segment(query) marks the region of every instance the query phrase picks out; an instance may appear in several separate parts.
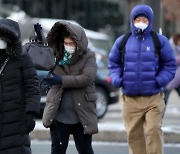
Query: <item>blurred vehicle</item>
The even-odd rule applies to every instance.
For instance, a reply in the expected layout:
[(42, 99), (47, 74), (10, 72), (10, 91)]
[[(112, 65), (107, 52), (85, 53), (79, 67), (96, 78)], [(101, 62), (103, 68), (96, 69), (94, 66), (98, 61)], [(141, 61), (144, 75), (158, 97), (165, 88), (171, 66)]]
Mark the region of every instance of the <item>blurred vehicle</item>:
[[(98, 69), (95, 82), (98, 99), (97, 98), (97, 103), (96, 105), (98, 118), (102, 118), (104, 116), (108, 109), (108, 105), (115, 103), (117, 103), (119, 99), (119, 90), (111, 85), (111, 83), (107, 66), (107, 57), (105, 56), (103, 56), (97, 52), (95, 52), (96, 54), (96, 59), (98, 67)], [(42, 116), (46, 100), (46, 96), (47, 86), (42, 84), (41, 87), (41, 96), (42, 94), (41, 100), (41, 104), (40, 109), (41, 107), (40, 113), (40, 117)], [(40, 81), (47, 75), (48, 71), (43, 71), (37, 70), (38, 77)]]
[(33, 18), (28, 15), (22, 10), (18, 7), (20, 6), (9, 4), (1, 4), (0, 7), (0, 18), (7, 18), (17, 21), (19, 24), (21, 32), (21, 39), (23, 43), (25, 39), (27, 43), (28, 39), (29, 41), (29, 37), (33, 27), (34, 23), (38, 22), (37, 21), (37, 19)]

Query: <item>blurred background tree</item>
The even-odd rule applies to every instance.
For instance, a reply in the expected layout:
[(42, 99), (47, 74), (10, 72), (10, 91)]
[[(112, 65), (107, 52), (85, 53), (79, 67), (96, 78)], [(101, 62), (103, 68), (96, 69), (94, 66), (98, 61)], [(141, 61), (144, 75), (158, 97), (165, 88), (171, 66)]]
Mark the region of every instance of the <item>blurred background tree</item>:
[(149, 4), (153, 9), (155, 13), (154, 28), (157, 32), (161, 27), (162, 33), (169, 37), (175, 32), (180, 32), (180, 0), (39, 0), (41, 1), (33, 0), (0, 0), (1, 3), (8, 4), (13, 4), (18, 5), (22, 9), (28, 14), (33, 17), (48, 18), (65, 19), (74, 20), (81, 24), (84, 27), (88, 29), (104, 32), (110, 35), (114, 39), (121, 35), (129, 30), (129, 19), (130, 13), (133, 7), (137, 4)]
[(164, 8), (164, 11), (163, 16), (165, 20), (163, 20), (163, 26), (165, 32), (166, 30), (166, 34), (169, 36), (173, 34), (179, 32), (180, 34), (180, 0), (162, 0), (162, 4)]

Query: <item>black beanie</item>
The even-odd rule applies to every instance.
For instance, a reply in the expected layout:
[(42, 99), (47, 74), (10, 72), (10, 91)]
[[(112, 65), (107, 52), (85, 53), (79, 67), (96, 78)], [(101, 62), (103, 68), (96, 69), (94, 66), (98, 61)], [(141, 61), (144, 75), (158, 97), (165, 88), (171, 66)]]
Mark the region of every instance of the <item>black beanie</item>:
[(141, 14), (137, 14), (139, 15), (135, 16), (134, 20), (135, 19), (138, 17), (146, 17), (148, 20), (148, 16), (142, 13)]

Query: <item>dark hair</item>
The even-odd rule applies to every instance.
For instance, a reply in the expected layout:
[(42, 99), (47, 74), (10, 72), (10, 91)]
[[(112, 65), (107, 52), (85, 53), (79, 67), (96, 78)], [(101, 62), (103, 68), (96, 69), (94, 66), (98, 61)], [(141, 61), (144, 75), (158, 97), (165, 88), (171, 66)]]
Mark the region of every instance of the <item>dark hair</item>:
[[(56, 58), (58, 62), (60, 60), (63, 59), (64, 55), (64, 38), (68, 38), (69, 37), (73, 39), (74, 39), (68, 30), (66, 26), (63, 25), (58, 22), (56, 23), (55, 23), (53, 27), (51, 29), (47, 36), (47, 38), (49, 46), (51, 46), (54, 50), (56, 54)], [(72, 63), (78, 58), (78, 54), (74, 54), (76, 55), (73, 55), (71, 62)]]
[(135, 16), (134, 20), (139, 17), (144, 17), (148, 19), (149, 20), (148, 16), (142, 13), (140, 14), (139, 14), (136, 16)]
[(174, 44), (177, 45), (179, 40), (180, 40), (180, 34), (178, 33), (179, 34), (175, 34), (173, 37)]
[(58, 60), (62, 59), (64, 55), (62, 54), (64, 54), (63, 49), (64, 51), (64, 45), (63, 47), (64, 41), (64, 37), (70, 36), (70, 35), (65, 26), (60, 25), (59, 26), (57, 22), (57, 26), (53, 26), (50, 32), (49, 32), (47, 37), (48, 43), (55, 51), (57, 60)]

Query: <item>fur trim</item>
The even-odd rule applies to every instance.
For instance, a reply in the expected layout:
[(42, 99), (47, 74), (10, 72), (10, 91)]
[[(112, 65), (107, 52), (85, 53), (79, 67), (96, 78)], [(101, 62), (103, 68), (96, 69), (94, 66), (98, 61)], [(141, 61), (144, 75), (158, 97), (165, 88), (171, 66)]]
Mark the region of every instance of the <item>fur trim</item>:
[[(2, 25), (0, 22), (0, 37), (4, 39), (7, 43), (7, 45), (6, 54), (11, 58), (16, 59), (20, 58), (20, 57), (22, 54), (22, 46), (20, 38), (20, 31), (18, 26), (16, 22), (12, 23), (14, 22), (10, 20), (10, 21), (7, 19), (5, 24), (5, 22), (3, 23), (2, 21)], [(5, 19), (0, 20), (3, 21), (1, 20), (5, 21)], [(13, 26), (12, 24), (14, 24), (14, 28)], [(9, 21), (9, 23), (7, 22)]]
[(87, 51), (88, 41), (85, 33), (83, 28), (81, 26), (64, 21), (59, 21), (54, 24), (47, 36), (48, 44), (56, 51), (57, 55), (57, 60), (59, 60), (63, 58), (64, 49), (63, 45), (64, 39), (64, 37), (69, 36), (70, 36), (74, 39), (77, 44), (77, 48), (76, 51), (71, 60), (71, 64), (75, 63), (80, 57), (81, 55)]

